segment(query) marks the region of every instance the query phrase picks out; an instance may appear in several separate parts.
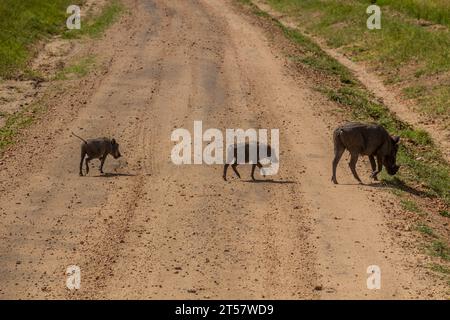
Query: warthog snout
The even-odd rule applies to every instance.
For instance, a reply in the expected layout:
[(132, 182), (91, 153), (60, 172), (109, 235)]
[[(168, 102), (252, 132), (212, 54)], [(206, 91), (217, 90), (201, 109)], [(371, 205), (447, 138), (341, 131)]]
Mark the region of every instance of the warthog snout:
[(400, 167), (399, 165), (395, 165), (392, 167), (386, 167), (386, 169), (389, 175), (395, 175), (398, 171)]
[(110, 153), (112, 154), (113, 158), (117, 159), (121, 157), (121, 155), (119, 149), (119, 145), (114, 138), (111, 141), (111, 151)]

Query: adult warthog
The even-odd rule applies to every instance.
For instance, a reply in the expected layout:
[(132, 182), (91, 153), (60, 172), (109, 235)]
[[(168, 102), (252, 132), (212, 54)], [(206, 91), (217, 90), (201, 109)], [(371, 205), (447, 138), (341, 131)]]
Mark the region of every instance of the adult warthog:
[(351, 156), (349, 165), (353, 175), (360, 183), (362, 183), (356, 171), (356, 164), (359, 156), (364, 155), (369, 156), (372, 169), (371, 179), (377, 180), (377, 176), (381, 171), (384, 164), (389, 175), (394, 175), (398, 172), (399, 167), (396, 163), (396, 158), (398, 149), (398, 145), (400, 138), (397, 136), (391, 136), (382, 126), (375, 124), (347, 123), (335, 129), (333, 136), (334, 144), (334, 159), (332, 165), (332, 181), (337, 185), (336, 172), (337, 166), (345, 150), (349, 150)]

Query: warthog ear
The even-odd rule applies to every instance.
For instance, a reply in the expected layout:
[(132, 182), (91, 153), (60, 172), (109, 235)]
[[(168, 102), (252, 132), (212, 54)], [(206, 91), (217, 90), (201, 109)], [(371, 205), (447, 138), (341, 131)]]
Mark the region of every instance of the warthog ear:
[(397, 144), (399, 142), (400, 138), (399, 136), (393, 136), (392, 138), (394, 143)]
[(114, 145), (116, 144), (116, 140), (114, 138), (111, 140), (111, 144)]

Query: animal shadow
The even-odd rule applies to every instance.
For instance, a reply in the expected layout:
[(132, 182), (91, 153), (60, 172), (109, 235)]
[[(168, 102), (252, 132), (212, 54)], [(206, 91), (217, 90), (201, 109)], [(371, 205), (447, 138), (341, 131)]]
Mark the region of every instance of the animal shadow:
[(377, 188), (390, 188), (399, 190), (416, 196), (430, 196), (428, 195), (430, 194), (425, 191), (419, 190), (408, 185), (403, 181), (395, 177), (391, 180), (382, 180), (381, 182), (375, 183), (366, 184), (366, 186), (369, 186)]
[(254, 180), (243, 180), (243, 182), (248, 183), (262, 183), (279, 184), (297, 184), (297, 182), (296, 181), (288, 180), (283, 180), (265, 179), (258, 179)]
[(122, 173), (105, 173), (100, 175), (94, 176), (97, 177), (109, 178), (114, 177), (132, 177), (136, 176), (136, 174)]

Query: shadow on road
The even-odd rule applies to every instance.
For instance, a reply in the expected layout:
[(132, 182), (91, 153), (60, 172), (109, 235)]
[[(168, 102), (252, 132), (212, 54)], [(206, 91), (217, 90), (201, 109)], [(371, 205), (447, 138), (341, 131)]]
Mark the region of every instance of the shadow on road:
[(122, 177), (120, 176), (127, 177), (132, 177), (137, 176), (136, 174), (122, 173), (104, 173), (104, 174), (96, 176), (94, 177), (101, 177), (105, 178), (116, 177)]
[(283, 180), (263, 179), (259, 180), (243, 180), (243, 182), (248, 183), (264, 183), (281, 184), (297, 184), (297, 181)]
[(368, 184), (364, 184), (367, 186), (378, 188), (390, 188), (400, 190), (407, 193), (418, 196), (430, 196), (430, 194), (425, 191), (420, 190), (412, 187), (408, 185), (403, 181), (397, 178), (392, 179), (391, 181), (383, 180), (380, 182), (375, 182)]

